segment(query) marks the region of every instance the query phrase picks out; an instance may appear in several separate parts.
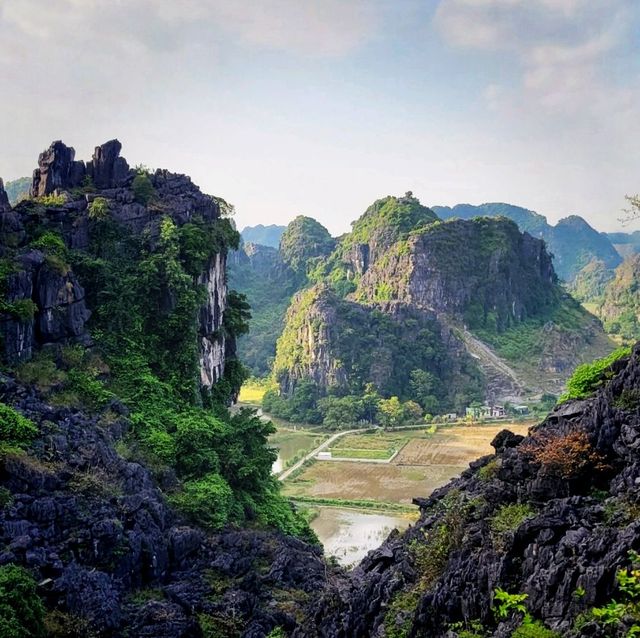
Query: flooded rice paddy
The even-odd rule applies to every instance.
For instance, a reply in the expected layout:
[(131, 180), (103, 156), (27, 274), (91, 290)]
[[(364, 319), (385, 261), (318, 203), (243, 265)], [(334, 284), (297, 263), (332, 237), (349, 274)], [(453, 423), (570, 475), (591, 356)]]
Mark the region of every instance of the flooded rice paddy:
[(336, 558), (340, 564), (347, 566), (355, 564), (362, 560), (369, 551), (381, 545), (393, 529), (405, 530), (411, 523), (412, 518), (386, 514), (372, 513), (348, 509), (329, 507), (319, 507), (319, 514), (312, 523), (312, 527), (325, 548), (325, 554)]

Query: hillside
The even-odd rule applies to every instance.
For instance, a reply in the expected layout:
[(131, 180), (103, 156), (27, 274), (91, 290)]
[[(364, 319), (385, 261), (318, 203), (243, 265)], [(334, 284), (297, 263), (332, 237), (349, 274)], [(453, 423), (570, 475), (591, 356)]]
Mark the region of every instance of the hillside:
[(560, 279), (570, 282), (584, 266), (593, 260), (602, 261), (607, 268), (614, 268), (621, 262), (621, 258), (607, 235), (596, 231), (581, 217), (574, 215), (562, 219), (554, 226), (549, 224), (544, 216), (527, 209), (503, 203), (488, 203), (477, 206), (462, 204), (452, 207), (433, 207), (434, 211), (443, 219), (457, 218), (470, 219), (477, 216), (503, 216), (515, 221), (521, 230), (544, 240), (550, 253), (553, 257), (554, 268)]
[(230, 252), (228, 266), (228, 281), (230, 286), (245, 294), (251, 309), (250, 331), (238, 338), (238, 356), (254, 376), (263, 377), (269, 374), (275, 353), (276, 342), (282, 331), (285, 313), (292, 297), (298, 288), (294, 274), (284, 262), (278, 250), (267, 246), (242, 242), (238, 250)]
[(32, 181), (31, 178), (24, 177), (12, 181), (8, 181), (4, 186), (10, 204), (15, 205), (19, 200), (28, 196)]
[[(247, 375), (236, 356), (236, 338), (245, 331), (249, 319), (245, 299), (226, 286), (226, 260), (239, 239), (218, 200), (202, 193), (185, 174), (130, 169), (116, 139), (97, 147), (90, 162), (76, 161), (74, 149), (56, 141), (40, 155), (31, 188), (33, 196), (12, 208), (0, 188), (0, 633), (10, 636), (164, 636), (177, 638), (245, 629), (263, 635), (277, 626), (294, 626), (300, 604), (289, 605), (286, 611), (275, 598), (278, 592), (317, 590), (322, 568), (318, 549), (293, 537), (315, 540), (306, 523), (279, 494), (279, 486), (270, 471), (276, 457), (266, 438), (275, 430), (249, 411), (230, 414), (227, 408)], [(4, 588), (24, 592), (29, 613), (15, 612)], [(305, 557), (304, 583), (287, 568)], [(258, 564), (274, 565), (274, 574), (260, 574)], [(218, 594), (225, 583), (234, 583), (226, 597)]]
[(635, 231), (631, 233), (620, 232), (606, 233), (609, 239), (617, 250), (621, 257), (626, 258), (640, 251), (640, 231)]
[(239, 356), (254, 376), (263, 377), (269, 375), (276, 350), (276, 341), (282, 332), (285, 313), (294, 294), (307, 284), (307, 271), (313, 267), (317, 260), (325, 257), (335, 248), (335, 241), (321, 224), (309, 217), (297, 216), (284, 230), (277, 250), (268, 246), (242, 241), (239, 250), (231, 253), (228, 273), (230, 285), (245, 295), (251, 307), (252, 318), (250, 331), (238, 339)]
[[(409, 193), (400, 198), (390, 197), (377, 201), (353, 225), (352, 232), (342, 237), (330, 257), (316, 262), (308, 277), (315, 285), (297, 295), (288, 311), (284, 331), (278, 343), (273, 369), (284, 403), (312, 405), (326, 394), (358, 395), (370, 384), (383, 396), (395, 396), (420, 403), (424, 411), (462, 411), (472, 401), (484, 398), (496, 401), (544, 392), (558, 393), (575, 364), (613, 349), (596, 320), (568, 296), (558, 285), (551, 261), (541, 241), (519, 231), (516, 224), (504, 218), (453, 219), (443, 222)], [(268, 408), (286, 416), (288, 409), (269, 396)], [(425, 385), (411, 379), (425, 373), (430, 380)]]
[(640, 294), (639, 290), (640, 272), (640, 255), (634, 253), (612, 272), (599, 263), (594, 263), (581, 271), (576, 279), (572, 293), (579, 299), (597, 316), (602, 320), (605, 330), (617, 338), (627, 342), (640, 338)]
[[(73, 149), (57, 141), (40, 156), (30, 198), (13, 208), (0, 188), (0, 326), (2, 337), (0, 388), (0, 629), (6, 636), (68, 638), (132, 636), (174, 638), (350, 638), (428, 636), (436, 638), (626, 636), (638, 622), (638, 516), (640, 351), (625, 350), (575, 371), (563, 402), (524, 439), (503, 430), (494, 441), (495, 455), (476, 461), (462, 476), (419, 502), (420, 520), (403, 534), (395, 532), (350, 573), (326, 560), (306, 522), (281, 495), (271, 469), (276, 456), (266, 441), (274, 427), (246, 409), (231, 414), (227, 409), (245, 375), (237, 358), (236, 340), (247, 329), (248, 307), (242, 296), (227, 287), (226, 260), (240, 241), (217, 198), (202, 194), (186, 175), (130, 169), (115, 140), (97, 147), (90, 162), (76, 161)], [(380, 392), (402, 394), (407, 386), (426, 405), (455, 401), (454, 391), (472, 393), (483, 385), (464, 338), (468, 330), (456, 323), (464, 314), (495, 334), (539, 317), (566, 308), (543, 245), (504, 220), (440, 222), (412, 197), (382, 199), (367, 211), (365, 244), (347, 237), (326, 257), (311, 254), (312, 276), (335, 273), (297, 293), (283, 337), (293, 344), (280, 381), (299, 399), (324, 383), (341, 392), (331, 397), (344, 410), (353, 388), (362, 411), (374, 409)], [(273, 270), (283, 265), (272, 249), (244, 246), (244, 257)], [(328, 377), (300, 380), (297, 372), (328, 371)], [(460, 294), (446, 293), (446, 281), (463, 282)], [(383, 401), (392, 426), (396, 403)], [(389, 219), (415, 222), (388, 229)], [(477, 270), (467, 272), (467, 257)]]
[(240, 232), (243, 242), (247, 243), (257, 244), (278, 249), (280, 239), (287, 226), (271, 225), (265, 225), (259, 224), (255, 226), (247, 226)]

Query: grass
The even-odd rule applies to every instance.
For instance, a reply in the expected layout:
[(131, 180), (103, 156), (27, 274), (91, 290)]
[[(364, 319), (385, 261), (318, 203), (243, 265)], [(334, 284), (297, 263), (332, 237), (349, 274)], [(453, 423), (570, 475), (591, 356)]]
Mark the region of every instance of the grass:
[(256, 405), (261, 405), (263, 397), (268, 388), (266, 384), (249, 378), (241, 387), (238, 400), (241, 403)]
[(353, 457), (356, 458), (388, 458), (396, 449), (400, 449), (410, 438), (416, 438), (415, 433), (409, 434), (405, 432), (400, 433), (392, 432), (374, 432), (372, 433), (352, 434), (341, 437), (330, 447), (331, 451), (338, 450), (362, 451), (367, 450), (384, 452), (384, 456), (378, 457)]
[(327, 506), (351, 509), (359, 509), (389, 512), (407, 513), (418, 514), (418, 509), (414, 506), (407, 505), (399, 503), (369, 499), (343, 499), (302, 496), (295, 496), (290, 499), (297, 503), (321, 506)]
[(338, 448), (332, 448), (331, 451), (333, 457), (340, 458), (362, 459), (383, 460), (389, 459), (395, 451), (395, 449), (380, 450), (372, 449)]

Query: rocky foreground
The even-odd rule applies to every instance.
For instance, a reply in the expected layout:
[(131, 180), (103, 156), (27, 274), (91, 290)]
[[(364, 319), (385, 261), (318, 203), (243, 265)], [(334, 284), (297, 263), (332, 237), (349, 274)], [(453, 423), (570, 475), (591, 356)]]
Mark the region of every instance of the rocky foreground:
[[(520, 612), (495, 620), (496, 590), (527, 595), (526, 608), (531, 617), (564, 636), (626, 635), (626, 624), (606, 635), (594, 619), (576, 623), (581, 614), (619, 597), (615, 571), (630, 565), (629, 550), (640, 549), (640, 348), (630, 358), (616, 362), (615, 375), (592, 399), (563, 403), (525, 438), (504, 431), (495, 438), (496, 454), (476, 461), (462, 476), (420, 503), (422, 518), (404, 534), (395, 533), (349, 574), (327, 567), (318, 548), (275, 533), (237, 529), (213, 536), (183, 523), (167, 505), (148, 469), (117, 454), (118, 442), (128, 428), (126, 407), (115, 403), (100, 417), (44, 404), (35, 391), (3, 376), (0, 386), (0, 399), (13, 405), (38, 425), (42, 434), (28, 453), (6, 456), (0, 476), (4, 505), (0, 513), (0, 564), (15, 562), (34, 570), (48, 608), (71, 616), (88, 632), (108, 636), (186, 637), (202, 635), (197, 619), (214, 618), (221, 636), (265, 636), (278, 627), (297, 637), (421, 636), (510, 636), (523, 619)], [(482, 627), (482, 633), (463, 633), (466, 626)]]
[[(624, 610), (620, 621), (611, 621), (606, 630), (587, 612), (625, 596), (616, 586), (616, 571), (630, 565), (629, 550), (640, 550), (640, 347), (630, 357), (614, 363), (615, 375), (593, 398), (561, 404), (525, 438), (503, 430), (493, 442), (497, 454), (476, 461), (462, 476), (420, 502), (421, 519), (404, 534), (393, 533), (380, 548), (372, 552), (348, 577), (329, 584), (308, 622), (294, 633), (297, 638), (317, 636), (336, 637), (482, 636), (509, 637), (521, 623), (524, 612), (507, 613), (505, 617), (496, 619), (498, 589), (526, 596), (524, 604), (537, 633), (525, 633), (521, 636), (627, 636), (638, 619)], [(541, 623), (558, 633), (545, 633)]]

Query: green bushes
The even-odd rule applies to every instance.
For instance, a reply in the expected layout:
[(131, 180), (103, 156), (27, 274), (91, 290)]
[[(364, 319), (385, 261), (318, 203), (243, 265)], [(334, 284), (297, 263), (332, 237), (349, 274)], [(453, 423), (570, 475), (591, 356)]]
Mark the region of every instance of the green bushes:
[(232, 506), (233, 494), (231, 489), (224, 479), (218, 474), (210, 474), (198, 479), (185, 483), (181, 492), (171, 498), (172, 503), (186, 515), (199, 525), (212, 530), (218, 530), (227, 523)]
[(58, 207), (62, 206), (66, 203), (67, 199), (64, 194), (60, 194), (50, 193), (52, 194), (42, 196), (36, 199), (39, 203), (47, 207)]
[(528, 504), (511, 504), (501, 507), (491, 519), (490, 524), (493, 541), (498, 548), (502, 548), (506, 537), (509, 533), (516, 530), (525, 520), (534, 516), (535, 512)]
[(567, 383), (567, 390), (560, 398), (560, 402), (566, 401), (570, 399), (584, 399), (590, 396), (609, 379), (613, 376), (612, 365), (620, 359), (629, 356), (631, 352), (630, 346), (617, 349), (606, 357), (596, 360), (591, 363), (583, 364), (577, 367)]
[(36, 592), (36, 582), (26, 569), (10, 564), (8, 565), (0, 566), (0, 635), (4, 638), (39, 638), (45, 636), (44, 619), (45, 610), (42, 602)]
[(29, 444), (32, 439), (38, 434), (38, 429), (34, 423), (6, 404), (0, 402), (0, 445), (4, 445), (21, 447)]
[(102, 197), (97, 197), (88, 205), (88, 216), (90, 220), (95, 221), (101, 221), (106, 219), (109, 215), (109, 205), (108, 200)]
[(30, 247), (46, 253), (58, 255), (62, 257), (66, 257), (68, 253), (66, 246), (62, 237), (57, 233), (51, 231), (47, 231), (43, 233), (36, 239), (30, 243)]
[(614, 599), (607, 604), (601, 607), (594, 608), (576, 620), (575, 628), (579, 629), (584, 622), (595, 621), (602, 630), (610, 629), (613, 635), (624, 635), (629, 638), (640, 636), (640, 555), (633, 550), (629, 551), (630, 567), (617, 570), (616, 579), (620, 596), (620, 602)]
[(522, 624), (512, 632), (512, 638), (561, 638), (560, 634), (547, 628), (541, 623), (538, 621), (527, 620), (526, 617)]
[(134, 178), (132, 185), (132, 189), (135, 201), (146, 206), (152, 199), (155, 196), (156, 192), (152, 182), (148, 174), (144, 172), (139, 172)]

